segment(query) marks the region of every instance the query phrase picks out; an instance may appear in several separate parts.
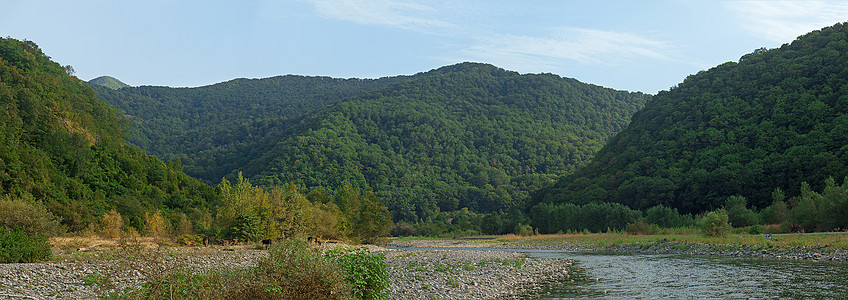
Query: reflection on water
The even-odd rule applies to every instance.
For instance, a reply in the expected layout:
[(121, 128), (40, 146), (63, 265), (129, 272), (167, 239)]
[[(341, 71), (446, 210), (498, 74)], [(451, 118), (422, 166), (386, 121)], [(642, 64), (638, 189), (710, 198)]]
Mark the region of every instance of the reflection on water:
[(673, 298), (702, 299), (709, 298), (720, 299), (783, 298), (814, 298), (843, 299), (848, 298), (848, 263), (818, 262), (744, 258), (649, 254), (618, 254), (575, 252), (526, 251), (534, 257), (567, 258), (576, 260), (576, 282), (553, 285), (542, 292), (542, 299), (621, 298)]

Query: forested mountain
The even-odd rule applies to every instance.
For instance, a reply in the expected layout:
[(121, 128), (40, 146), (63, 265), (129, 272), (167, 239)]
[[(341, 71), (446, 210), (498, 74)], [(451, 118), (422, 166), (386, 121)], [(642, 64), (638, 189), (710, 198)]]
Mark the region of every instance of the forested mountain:
[(0, 201), (23, 201), (25, 206), (45, 207), (72, 230), (80, 230), (96, 222), (102, 214), (116, 208), (132, 226), (142, 230), (145, 215), (148, 211), (163, 210), (168, 218), (175, 219), (200, 211), (207, 211), (216, 198), (214, 189), (182, 173), (179, 165), (165, 163), (135, 147), (128, 146), (123, 139), (122, 124), (126, 123), (112, 107), (96, 97), (94, 92), (80, 80), (67, 74), (70, 69), (53, 62), (32, 42), (0, 37)]
[(102, 86), (115, 90), (126, 87), (130, 87), (130, 86), (113, 77), (109, 76), (101, 76), (88, 81), (89, 83), (97, 85)]
[[(123, 88), (117, 91), (92, 84), (98, 96), (126, 113), (126, 117), (132, 122), (128, 137), (129, 142), (142, 148), (165, 161), (180, 159), (186, 173), (216, 185), (222, 177), (263, 153), (274, 143), (281, 130), (285, 129), (304, 115), (370, 89), (394, 82), (400, 78), (384, 78), (379, 80), (341, 79), (288, 75), (262, 79), (238, 79), (213, 85), (195, 88), (178, 88), (147, 86)], [(266, 142), (265, 137), (274, 137)]]
[(721, 207), (729, 196), (740, 195), (749, 199), (748, 205), (763, 208), (772, 203), (772, 191), (776, 188), (794, 193), (802, 189), (802, 182), (808, 182), (814, 190), (821, 190), (828, 176), (840, 180), (848, 173), (848, 50), (848, 24), (842, 23), (800, 37), (790, 44), (771, 50), (761, 49), (741, 57), (738, 62), (729, 62), (688, 77), (677, 86), (653, 97), (640, 112), (636, 113), (629, 127), (611, 139), (590, 163), (573, 174), (560, 178), (553, 186), (536, 193), (528, 204), (528, 208), (539, 203), (563, 203), (618, 202), (642, 210), (661, 204), (685, 212), (696, 213)]
[[(451, 211), (464, 207), (483, 212), (510, 208), (526, 199), (529, 192), (551, 183), (556, 176), (571, 172), (584, 163), (614, 134), (627, 126), (630, 116), (644, 105), (649, 95), (612, 90), (549, 74), (522, 75), (485, 64), (464, 63), (410, 76), (367, 80), (288, 76), (257, 80), (238, 80), (196, 89), (175, 89), (156, 87), (126, 88), (116, 91), (97, 89), (100, 96), (124, 110), (132, 122), (147, 132), (131, 141), (151, 150), (163, 159), (180, 158), (188, 173), (213, 182), (220, 179), (224, 170), (232, 177), (240, 170), (255, 183), (266, 186), (276, 186), (291, 182), (308, 188), (340, 186), (345, 180), (363, 188), (369, 186), (387, 203), (396, 220), (418, 220), (439, 211)], [(162, 144), (152, 148), (155, 138)]]

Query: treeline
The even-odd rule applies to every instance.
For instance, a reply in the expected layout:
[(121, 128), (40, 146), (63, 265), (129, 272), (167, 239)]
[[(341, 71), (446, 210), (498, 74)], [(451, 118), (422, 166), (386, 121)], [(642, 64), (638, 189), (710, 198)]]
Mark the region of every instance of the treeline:
[(696, 214), (717, 209), (732, 195), (745, 195), (749, 206), (764, 207), (771, 205), (773, 189), (798, 190), (801, 182), (809, 182), (813, 190), (821, 190), (827, 176), (839, 178), (848, 175), (848, 98), (848, 72), (848, 24), (841, 24), (814, 31), (776, 49), (761, 49), (743, 56), (738, 62), (729, 62), (688, 77), (678, 85), (653, 97), (640, 112), (636, 113), (630, 126), (614, 137), (587, 166), (570, 175), (561, 177), (554, 185), (534, 194), (527, 207), (529, 212), (535, 205), (568, 203), (579, 205), (595, 202), (619, 203), (643, 211), (659, 204), (676, 208), (682, 212)]

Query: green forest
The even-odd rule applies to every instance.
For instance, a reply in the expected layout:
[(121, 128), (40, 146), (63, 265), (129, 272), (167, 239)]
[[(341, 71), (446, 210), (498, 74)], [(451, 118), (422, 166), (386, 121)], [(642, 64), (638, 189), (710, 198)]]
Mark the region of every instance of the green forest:
[(308, 235), (371, 243), (388, 233), (392, 222), (386, 206), (371, 190), (358, 188), (344, 182), (332, 187), (335, 193), (317, 191), (306, 196), (297, 186), (290, 184), (264, 189), (255, 186), (238, 174), (233, 181), (221, 180), (213, 187), (185, 174), (179, 160), (163, 161), (124, 141), (124, 128), (130, 124), (119, 111), (97, 97), (88, 85), (72, 75), (72, 68), (51, 61), (34, 42), (3, 38), (0, 42), (0, 177), (0, 238), (4, 252), (13, 251), (6, 246), (28, 248), (29, 236), (54, 236), (69, 232), (77, 234), (97, 234), (109, 238), (143, 235), (168, 239), (179, 237), (181, 241), (196, 244), (201, 237), (249, 240), (276, 239)]
[(613, 90), (550, 74), (520, 74), (482, 63), (461, 63), (413, 75), (362, 80), (288, 75), (262, 79), (239, 79), (199, 88), (130, 87), (109, 76), (86, 83), (73, 76), (73, 68), (53, 62), (34, 42), (0, 38), (0, 172), (0, 235), (53, 235), (88, 232), (110, 237), (129, 235), (165, 236), (196, 244), (201, 238), (251, 240), (314, 236), (376, 244), (387, 234), (442, 236), (485, 234), (626, 231), (642, 232), (654, 227), (689, 227), (722, 223), (759, 232), (766, 225), (779, 232), (844, 230), (848, 224), (848, 24), (842, 23), (809, 33), (776, 49), (759, 49), (738, 59), (690, 76), (676, 86), (655, 95)]
[(396, 221), (416, 222), (463, 208), (482, 213), (519, 209), (530, 192), (550, 184), (557, 176), (572, 172), (588, 161), (607, 139), (627, 126), (630, 116), (645, 104), (649, 95), (612, 90), (549, 74), (523, 75), (485, 64), (464, 63), (410, 76), (368, 80), (289, 76), (255, 80), (241, 79), (206, 87), (186, 89), (155, 87), (123, 88), (117, 91), (97, 87), (98, 95), (124, 111), (136, 129), (129, 140), (164, 159), (179, 159), (187, 173), (213, 183), (224, 177), (231, 179), (240, 171), (253, 182), (266, 188), (294, 183), (308, 191), (349, 182), (361, 189), (371, 188), (388, 206)]
[[(587, 166), (570, 175), (561, 177), (555, 184), (535, 193), (527, 204), (528, 211), (543, 211), (542, 207), (552, 207), (565, 204), (617, 203), (642, 212), (659, 205), (678, 209), (681, 213), (696, 214), (725, 207), (730, 196), (745, 199), (744, 208), (753, 210), (770, 208), (775, 204), (789, 210), (796, 206), (829, 207), (844, 220), (848, 218), (844, 191), (838, 193), (833, 178), (840, 179), (848, 175), (848, 47), (848, 24), (842, 24), (814, 31), (776, 49), (759, 49), (740, 58), (738, 62), (729, 62), (688, 77), (680, 84), (651, 98), (643, 109), (634, 115), (630, 126), (612, 139)], [(829, 195), (826, 205), (811, 195), (813, 190)], [(845, 224), (817, 227), (823, 229), (846, 228)], [(813, 205), (803, 199), (813, 198), (822, 203)], [(797, 196), (786, 197), (783, 191), (788, 191)], [(802, 226), (796, 222), (795, 226), (812, 229), (816, 226)], [(780, 223), (789, 219), (785, 216), (784, 220), (769, 220)]]

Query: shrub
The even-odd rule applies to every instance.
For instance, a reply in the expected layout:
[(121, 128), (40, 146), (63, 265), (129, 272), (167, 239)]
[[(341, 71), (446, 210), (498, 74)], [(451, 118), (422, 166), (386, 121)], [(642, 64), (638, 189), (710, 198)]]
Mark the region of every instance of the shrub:
[(47, 260), (51, 257), (52, 253), (46, 237), (40, 234), (30, 234), (16, 228), (12, 229), (4, 227), (0, 227), (0, 263), (29, 263)]
[(729, 223), (734, 227), (747, 227), (758, 223), (758, 218), (756, 213), (746, 207), (747, 201), (745, 197), (741, 196), (729, 196), (725, 203), (725, 207), (728, 217)]
[(63, 228), (60, 224), (60, 219), (48, 211), (46, 207), (32, 198), (32, 196), (25, 196), (22, 198), (14, 198), (8, 195), (0, 199), (0, 226), (4, 226), (10, 228), (17, 228), (29, 234), (41, 234), (49, 236), (54, 236), (62, 232)]
[(651, 224), (647, 223), (640, 219), (640, 220), (634, 223), (628, 224), (625, 231), (630, 234), (639, 235), (641, 234), (646, 235), (650, 235), (655, 234), (659, 232), (659, 226), (655, 224)]
[(124, 223), (121, 215), (115, 210), (117, 209), (112, 209), (111, 211), (105, 214), (101, 218), (101, 237), (108, 239), (112, 239), (119, 238), (123, 231)]
[(407, 237), (408, 236), (413, 236), (415, 233), (415, 228), (411, 225), (409, 223), (403, 222), (397, 222), (399, 223), (395, 223), (394, 227), (391, 229), (390, 233), (391, 235), (396, 237), (403, 236)]
[(389, 275), (384, 254), (373, 255), (364, 248), (360, 248), (351, 252), (331, 252), (328, 254), (330, 258), (337, 262), (343, 273), (347, 283), (351, 285), (353, 294), (358, 299), (388, 299), (387, 290), (389, 283)]
[(523, 224), (517, 224), (514, 231), (515, 234), (521, 236), (532, 236), (534, 233), (532, 226)]
[(320, 253), (317, 248), (310, 247), (303, 241), (288, 240), (276, 243), (269, 248), (269, 257), (260, 261), (257, 267), (239, 270), (214, 271), (206, 274), (192, 274), (190, 270), (180, 269), (170, 272), (165, 272), (149, 276), (149, 281), (143, 284), (141, 289), (124, 291), (113, 294), (108, 298), (135, 299), (342, 299), (347, 299), (351, 294), (350, 285), (346, 283), (344, 277), (334, 262)]
[(725, 236), (730, 232), (731, 227), (728, 221), (728, 215), (724, 209), (718, 209), (718, 210), (710, 212), (701, 219), (700, 226), (703, 234), (707, 236)]

